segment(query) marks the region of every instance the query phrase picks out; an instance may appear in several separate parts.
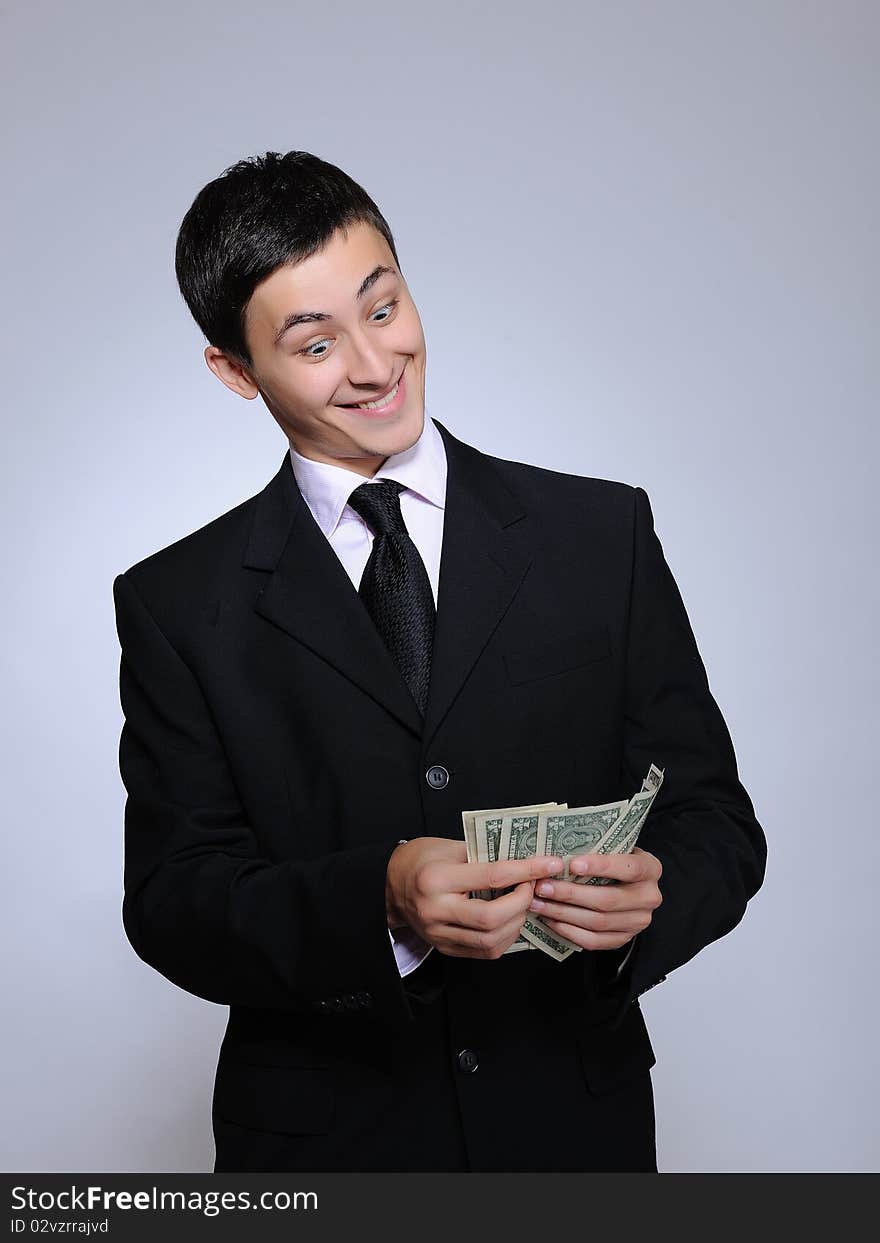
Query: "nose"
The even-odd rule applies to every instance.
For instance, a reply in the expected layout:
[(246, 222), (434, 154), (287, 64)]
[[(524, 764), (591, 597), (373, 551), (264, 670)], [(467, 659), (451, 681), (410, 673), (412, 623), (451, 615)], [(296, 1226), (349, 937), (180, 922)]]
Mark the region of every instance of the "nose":
[(380, 394), (395, 380), (398, 367), (393, 356), (373, 338), (364, 333), (352, 334), (350, 361), (348, 371), (348, 378), (352, 388), (362, 388)]

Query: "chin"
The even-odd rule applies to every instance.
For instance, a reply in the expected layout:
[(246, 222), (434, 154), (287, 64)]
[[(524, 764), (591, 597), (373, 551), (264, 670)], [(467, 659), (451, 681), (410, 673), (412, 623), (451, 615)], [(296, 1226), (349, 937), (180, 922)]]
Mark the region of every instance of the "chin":
[(397, 451), (401, 451), (406, 448), (410, 447), (418, 439), (422, 432), (426, 416), (422, 410), (418, 417), (399, 429), (399, 434), (397, 438), (400, 443)]
[(388, 457), (405, 451), (414, 445), (419, 438), (420, 430), (408, 431), (400, 429), (395, 433), (388, 432), (387, 436), (373, 440), (368, 448), (366, 440), (362, 442), (364, 451), (372, 456)]
[(406, 412), (405, 416), (398, 421), (364, 429), (364, 436), (381, 441), (398, 443), (402, 449), (416, 440), (423, 430), (425, 415), (422, 410), (414, 414)]

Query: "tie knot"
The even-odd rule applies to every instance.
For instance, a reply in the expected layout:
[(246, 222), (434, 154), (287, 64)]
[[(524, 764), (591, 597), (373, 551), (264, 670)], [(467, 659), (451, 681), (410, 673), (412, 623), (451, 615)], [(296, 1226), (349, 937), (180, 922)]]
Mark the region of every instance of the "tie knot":
[(405, 485), (394, 479), (384, 479), (359, 485), (351, 494), (347, 503), (364, 518), (376, 538), (391, 533), (406, 533), (406, 528), (402, 517), (399, 496)]

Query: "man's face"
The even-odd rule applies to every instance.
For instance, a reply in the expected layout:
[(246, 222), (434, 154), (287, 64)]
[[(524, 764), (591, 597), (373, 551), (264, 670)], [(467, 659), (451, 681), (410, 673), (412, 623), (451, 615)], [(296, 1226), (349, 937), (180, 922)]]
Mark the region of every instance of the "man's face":
[[(426, 351), (420, 317), (384, 237), (369, 224), (358, 223), (333, 234), (324, 249), (298, 264), (277, 269), (256, 287), (247, 309), (246, 331), (254, 366), (247, 372), (211, 345), (204, 351), (209, 367), (231, 388), (249, 399), (259, 394), (297, 452), (314, 460), (338, 464), (371, 478), (387, 457), (411, 446), (423, 431)], [(387, 409), (363, 410), (349, 404), (377, 400), (399, 384), (398, 392)], [(306, 322), (291, 323), (292, 317), (311, 316)]]

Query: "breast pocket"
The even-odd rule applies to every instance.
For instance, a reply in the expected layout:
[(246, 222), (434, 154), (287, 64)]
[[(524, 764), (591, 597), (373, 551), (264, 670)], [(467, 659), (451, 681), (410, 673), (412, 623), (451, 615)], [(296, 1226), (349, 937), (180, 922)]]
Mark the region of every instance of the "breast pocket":
[(226, 1059), (218, 1068), (214, 1092), (213, 1113), (219, 1119), (253, 1129), (297, 1135), (315, 1135), (327, 1133), (332, 1127), (335, 1109), (335, 1096), (331, 1071), (328, 1067), (258, 1064)]
[(502, 651), (503, 659), (509, 681), (515, 685), (568, 672), (585, 665), (608, 659), (611, 655), (611, 643), (608, 627), (604, 625), (591, 631), (546, 641), (538, 633), (530, 645)]

